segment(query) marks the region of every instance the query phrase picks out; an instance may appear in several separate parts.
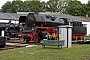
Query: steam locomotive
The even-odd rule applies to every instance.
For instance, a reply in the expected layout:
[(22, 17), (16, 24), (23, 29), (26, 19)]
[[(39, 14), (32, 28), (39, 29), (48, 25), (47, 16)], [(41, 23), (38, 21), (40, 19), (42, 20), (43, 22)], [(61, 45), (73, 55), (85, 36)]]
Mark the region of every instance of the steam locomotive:
[[(61, 25), (69, 25), (70, 22), (73, 27), (72, 30), (72, 39), (74, 40), (78, 39), (76, 40), (83, 39), (84, 39), (84, 37), (86, 34), (86, 27), (83, 27), (83, 26), (82, 22), (76, 21), (70, 21), (70, 20), (66, 18), (62, 18), (48, 15), (43, 15), (32, 13), (30, 13), (26, 16), (20, 16), (19, 20), (19, 24), (22, 23), (24, 29), (21, 29), (23, 30), (19, 32), (22, 32), (18, 34), (19, 39), (20, 38), (24, 38), (25, 39), (27, 43), (32, 40), (32, 41), (36, 42), (34, 43), (41, 42), (39, 41), (48, 37), (45, 36), (49, 34), (49, 36), (53, 34), (54, 32), (57, 36), (56, 40), (57, 38), (58, 40), (58, 28), (57, 27)], [(50, 39), (52, 38), (47, 38)]]
[[(19, 33), (20, 26), (17, 24), (11, 23), (11, 21), (7, 22), (9, 23), (0, 23), (0, 31), (4, 30), (5, 33), (3, 34), (5, 35), (7, 40), (9, 40), (11, 38), (17, 37), (18, 31)], [(1, 32), (0, 35), (1, 37)]]
[[(1, 21), (0, 25), (0, 48), (6, 47), (5, 46), (5, 45), (6, 40), (10, 40), (8, 39), (18, 37), (17, 35), (19, 31), (19, 25), (17, 24), (11, 23), (11, 21), (7, 22), (9, 23), (2, 23)], [(4, 31), (4, 36), (1, 36), (3, 34), (1, 32)]]
[(78, 43), (80, 40), (84, 40), (85, 36), (87, 33), (87, 28), (85, 26), (84, 28), (82, 22), (80, 22), (74, 21), (73, 23), (72, 34), (72, 38), (73, 42), (75, 40), (77, 40)]
[(65, 21), (65, 25), (69, 25), (73, 26), (72, 29), (72, 41), (75, 42), (77, 40), (79, 43), (79, 40), (84, 40), (84, 38), (87, 33), (87, 28), (85, 27), (83, 27), (83, 25), (81, 21), (75, 20), (70, 20), (63, 18), (61, 18)]
[[(19, 39), (20, 38), (24, 38), (24, 41), (25, 39), (27, 43), (30, 41), (34, 41), (35, 43), (40, 42), (40, 40), (48, 38), (49, 39), (51, 39), (51, 37), (48, 37), (54, 33), (57, 34), (57, 26), (58, 26), (64, 23), (60, 22), (59, 23), (59, 18), (58, 18), (54, 16), (49, 16), (45, 15), (47, 16), (31, 13), (30, 13), (26, 16), (20, 16), (19, 21), (20, 24), (21, 22), (23, 26), (23, 30), (19, 32), (22, 32), (18, 34)], [(47, 37), (46, 38), (46, 36), (47, 36)]]

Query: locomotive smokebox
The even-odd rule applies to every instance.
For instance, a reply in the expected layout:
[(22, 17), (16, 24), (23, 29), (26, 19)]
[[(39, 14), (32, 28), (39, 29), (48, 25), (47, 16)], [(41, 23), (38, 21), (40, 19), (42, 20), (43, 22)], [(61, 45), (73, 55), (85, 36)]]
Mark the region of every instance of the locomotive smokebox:
[(26, 18), (25, 22), (28, 27), (34, 27), (36, 22), (36, 20), (33, 13), (29, 13), (26, 17)]
[(36, 20), (34, 14), (35, 13), (30, 13), (26, 16), (20, 16), (19, 21), (19, 23), (23, 23), (27, 25), (28, 27), (32, 27), (35, 26)]

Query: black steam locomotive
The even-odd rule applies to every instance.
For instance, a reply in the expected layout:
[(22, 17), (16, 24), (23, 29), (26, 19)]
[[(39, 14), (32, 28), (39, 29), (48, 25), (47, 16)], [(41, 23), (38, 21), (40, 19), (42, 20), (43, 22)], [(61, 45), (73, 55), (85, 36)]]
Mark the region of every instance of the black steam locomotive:
[(37, 27), (38, 26), (42, 28), (45, 27), (57, 27), (61, 25), (69, 25), (73, 26), (72, 31), (72, 38), (73, 40), (77, 40), (84, 39), (85, 36), (87, 32), (86, 31), (86, 27), (83, 27), (83, 26), (82, 22), (73, 20), (74, 21), (67, 19), (69, 18), (62, 18), (54, 16), (47, 15), (43, 15), (32, 13), (30, 13), (26, 16), (20, 16), (19, 21), (21, 24), (22, 22), (25, 23), (28, 27), (32, 28), (30, 27)]
[[(19, 24), (15, 24), (13, 23), (10, 22), (6, 23), (0, 23), (0, 31), (4, 30), (2, 31), (4, 31), (4, 35), (5, 35), (7, 40), (9, 40), (11, 38), (17, 37), (17, 35), (20, 29), (20, 25)], [(0, 35), (1, 37), (1, 32)]]
[(70, 20), (66, 18), (62, 18), (60, 19), (64, 20), (65, 24), (64, 22), (64, 25), (69, 25), (73, 26), (72, 29), (72, 38), (73, 42), (75, 40), (83, 40), (85, 36), (87, 33), (87, 28), (83, 26), (82, 22), (77, 20)]
[[(11, 21), (7, 22), (9, 23), (0, 23), (0, 48), (3, 48), (4, 47), (6, 43), (5, 44), (6, 40), (10, 40), (8, 39), (13, 38), (17, 37), (17, 36), (19, 29), (19, 25), (17, 24), (11, 23)], [(2, 36), (2, 31), (4, 31), (4, 36)]]
[(79, 41), (80, 40), (84, 40), (85, 36), (87, 33), (87, 28), (85, 26), (84, 28), (82, 22), (73, 21), (75, 22), (73, 22), (72, 35), (72, 39), (75, 40)]

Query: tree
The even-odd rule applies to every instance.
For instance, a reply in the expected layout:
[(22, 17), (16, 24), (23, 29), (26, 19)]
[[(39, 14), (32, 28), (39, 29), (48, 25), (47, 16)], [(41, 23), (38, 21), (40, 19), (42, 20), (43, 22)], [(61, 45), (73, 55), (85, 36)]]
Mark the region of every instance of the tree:
[(12, 13), (21, 12), (31, 12), (29, 11), (34, 12), (41, 12), (45, 11), (46, 7), (45, 9), (45, 4), (47, 3), (43, 2), (40, 2), (40, 0), (29, 0), (22, 2), (24, 1), (18, 0), (14, 0), (11, 2), (7, 2), (2, 6), (1, 11), (3, 12), (7, 12), (5, 11), (9, 10), (9, 12), (14, 12)]
[(87, 4), (86, 5), (86, 12), (90, 18), (90, 0), (89, 0)]
[(14, 0), (16, 1), (13, 0), (12, 3), (12, 12), (14, 12), (15, 13), (20, 11), (21, 12), (25, 11), (24, 10), (24, 6), (23, 1), (19, 0)]
[(11, 11), (12, 3), (9, 1), (8, 1), (1, 7), (1, 11), (4, 12), (10, 12)]
[(24, 1), (24, 3), (26, 7), (25, 6), (25, 11), (38, 12), (42, 12), (44, 10), (42, 8), (43, 4), (40, 4), (42, 3), (38, 0), (32, 0), (28, 1)]
[(45, 2), (44, 0), (42, 3), (41, 1), (41, 6), (42, 12), (46, 12), (47, 10), (46, 5), (48, 4), (46, 3)]
[(36, 0), (34, 1), (30, 1), (30, 6), (29, 7), (31, 11), (36, 12), (42, 12), (44, 10), (41, 8), (41, 4), (40, 1)]
[(68, 14), (75, 16), (85, 16), (86, 14), (86, 5), (81, 3), (80, 1), (74, 0), (75, 1), (70, 1), (70, 2), (67, 8), (66, 9), (65, 13)]
[(3, 12), (7, 12), (8, 11), (13, 13), (20, 12), (60, 12), (61, 14), (65, 13), (76, 16), (83, 16), (87, 14), (87, 13), (90, 14), (90, 13), (89, 9), (90, 11), (89, 5), (90, 7), (89, 3), (90, 5), (89, 1), (87, 5), (83, 4), (79, 1), (75, 0), (74, 1), (72, 0), (50, 0), (46, 2), (48, 3), (43, 2), (45, 1), (41, 2), (40, 0), (27, 0), (23, 2), (24, 1), (18, 0), (13, 0), (12, 2), (8, 1), (1, 7), (1, 11)]
[(49, 0), (47, 3), (47, 11), (53, 12), (57, 12), (64, 13), (66, 9), (66, 5), (67, 7), (69, 2), (70, 1), (72, 0)]
[(22, 11), (20, 12), (24, 11), (23, 1), (19, 0), (13, 0), (12, 2), (8, 1), (1, 7), (1, 11), (4, 12), (11, 12), (15, 13), (19, 11)]

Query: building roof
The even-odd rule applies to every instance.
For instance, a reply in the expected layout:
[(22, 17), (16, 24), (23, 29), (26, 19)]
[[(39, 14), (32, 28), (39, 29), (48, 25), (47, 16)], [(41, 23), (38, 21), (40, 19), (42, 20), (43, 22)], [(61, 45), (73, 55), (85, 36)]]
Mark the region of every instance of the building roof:
[[(16, 13), (0, 13), (0, 20), (19, 20), (19, 17), (22, 16), (22, 14), (16, 14)], [(25, 16), (26, 16), (26, 13)], [(23, 15), (24, 15), (24, 14)]]
[[(71, 20), (76, 20), (86, 22), (90, 22), (90, 19), (83, 18), (81, 17), (68, 15), (66, 14), (54, 13), (38, 13), (41, 15), (49, 15), (58, 17), (63, 18), (67, 18)], [(28, 16), (26, 15), (30, 12), (26, 13), (22, 13), (24, 12), (20, 13), (8, 13), (10, 14), (6, 13), (0, 13), (0, 20), (19, 20), (19, 17), (22, 16)]]
[(9, 14), (5, 13), (0, 13), (0, 19), (3, 20), (14, 20), (14, 18), (12, 18)]

